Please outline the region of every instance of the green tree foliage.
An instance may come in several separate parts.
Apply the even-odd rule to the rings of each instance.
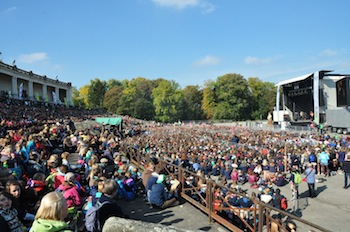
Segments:
[[[80,95],[79,89],[78,91],[76,87],[72,87],[72,97],[73,105],[76,106],[80,107],[85,108],[84,97]]]
[[[133,79],[129,81],[122,81],[122,85],[124,88],[121,96],[119,100],[118,108],[117,112],[120,114],[125,114],[137,118],[145,119],[149,120],[154,118],[155,113],[154,112],[152,93],[154,86],[153,82],[147,79],[140,77]]]
[[[90,108],[98,108],[105,107],[110,112],[123,115],[129,115],[136,118],[166,122],[173,122],[181,120],[220,119],[241,120],[266,118],[269,111],[272,111],[275,102],[276,88],[273,83],[260,81],[258,78],[249,78],[247,82],[240,74],[228,74],[218,77],[216,81],[205,81],[203,91],[197,86],[187,86],[181,90],[176,82],[160,78],[153,80],[149,80],[142,77],[138,77],[131,80],[120,80],[111,79],[106,82],[98,79],[91,80],[89,84],[82,87],[79,90],[73,89],[73,99],[74,105]]]
[[[273,83],[269,82],[264,82],[258,78],[256,76],[255,78],[252,77],[248,79],[249,88],[251,89],[253,98],[252,101],[252,118],[255,119],[266,119],[268,114],[268,112],[272,111],[275,104],[275,98],[277,89]]]
[[[107,87],[107,90],[109,90],[113,88],[114,86],[118,86],[122,87],[122,85],[121,81],[114,79],[109,79],[109,81],[108,79],[106,83]]]
[[[215,92],[217,104],[215,108],[214,119],[221,119],[242,120],[249,119],[251,110],[250,103],[252,98],[247,81],[241,75],[237,74],[228,74],[218,77],[215,86]]]
[[[107,85],[105,81],[101,81],[101,80],[97,78],[93,80],[90,80],[90,84],[88,89],[87,100],[88,98],[89,107],[94,108],[102,108],[103,104],[103,96],[104,96],[107,89]]]
[[[200,120],[204,118],[204,113],[201,107],[203,96],[202,92],[199,88],[199,86],[189,85],[191,86],[187,86],[182,90],[183,96],[183,114],[182,119],[185,120]]]
[[[116,85],[111,88],[112,89],[107,90],[104,96],[103,106],[109,111],[107,112],[116,113],[117,113],[118,105],[120,97],[121,98],[123,90],[121,86],[117,85]]]
[[[213,81],[206,81],[205,84],[205,88],[204,86],[203,92],[202,107],[201,107],[204,112],[207,119],[212,119],[214,115],[215,111],[215,108],[217,104],[216,100],[215,87],[215,82]]]
[[[179,85],[173,81],[162,80],[158,82],[158,86],[154,89],[152,94],[154,107],[155,107],[156,119],[163,122],[173,122],[178,121],[181,117],[182,113],[181,109],[181,105],[183,100],[183,96],[181,90],[179,90]]]

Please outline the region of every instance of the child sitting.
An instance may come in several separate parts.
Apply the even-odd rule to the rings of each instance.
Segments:
[[[48,192],[48,189],[47,184],[45,180],[45,175],[42,173],[37,173],[35,174],[34,174],[33,178],[28,181],[27,185],[36,191],[38,197],[42,197],[44,195]]]
[[[18,214],[17,210],[12,207],[12,205],[11,194],[10,194],[5,191],[0,191],[0,217],[4,220],[0,220],[0,225],[1,231],[5,231],[5,232],[9,231],[14,232],[22,232],[23,230],[23,226],[20,220],[18,219],[17,214]]]
[[[64,197],[67,201],[67,204],[68,208],[79,206],[81,205],[81,198],[78,192],[77,187],[74,182],[75,182],[75,177],[74,173],[70,172],[68,172],[64,177],[64,182],[59,186],[57,191],[58,191],[62,192]]]

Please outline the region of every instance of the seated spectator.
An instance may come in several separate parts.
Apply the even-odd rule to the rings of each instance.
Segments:
[[[0,190],[0,225],[1,231],[6,232],[23,232],[23,226],[21,222],[17,217],[18,213],[16,209],[12,207],[12,199],[11,201],[12,196],[7,192],[2,190],[1,192]]]
[[[39,159],[38,154],[34,151],[32,151],[29,156],[29,160],[27,164],[26,171],[27,169],[27,176],[28,178],[32,178],[33,177],[35,173],[44,173],[44,169],[43,168],[39,163]]]
[[[150,194],[150,203],[155,206],[159,207],[162,209],[177,205],[180,203],[176,200],[176,198],[171,196],[167,190],[165,185],[166,177],[163,173],[157,178],[156,184],[152,185],[152,188]]]
[[[64,165],[61,165],[57,170],[57,172],[54,178],[54,189],[57,189],[65,180],[64,178],[66,174],[68,171],[68,166]]]
[[[272,202],[273,198],[271,192],[269,188],[265,188],[263,191],[263,192],[260,197],[261,201],[267,204],[271,204],[272,206],[273,200]]]
[[[8,180],[12,180],[15,179],[13,175],[12,176],[12,171],[8,168],[2,166],[4,165],[1,165],[3,162],[3,156],[1,156],[1,158],[0,163],[1,161],[0,167],[0,186],[4,186]]]
[[[45,180],[45,175],[42,173],[38,173],[34,174],[33,178],[29,180],[27,184],[28,186],[36,191],[38,198],[42,197],[44,195],[48,192],[48,188],[47,184]]]
[[[75,177],[74,173],[70,172],[69,172],[65,174],[64,178],[64,182],[59,186],[57,191],[58,191],[62,192],[64,197],[67,201],[67,204],[68,208],[74,207],[78,207],[80,206],[82,202],[81,197],[79,194],[77,187],[75,184]]]
[[[104,177],[100,177],[97,181],[97,188],[95,188],[90,191],[90,195],[92,199],[91,199],[92,201],[92,205],[95,205],[98,200],[99,200],[102,195],[105,181],[108,180]],[[118,192],[119,194],[119,189]]]
[[[69,152],[64,152],[61,154],[62,164],[62,165],[66,165],[66,166],[70,167],[68,160],[68,158],[70,154]]]
[[[117,183],[113,180],[111,179],[107,179],[104,184],[103,193],[98,201],[98,202],[102,204],[102,203],[107,202],[107,203],[103,205],[99,211],[99,219],[98,219],[102,227],[108,218],[113,216],[118,217],[127,218],[127,216],[123,214],[122,210],[115,199],[113,198],[117,195],[118,187]]]
[[[6,191],[11,194],[13,207],[18,211],[18,218],[26,225],[34,220],[34,215],[32,211],[34,207],[34,205],[37,201],[36,193],[33,189],[29,188],[25,188],[21,185],[19,181],[13,180],[6,182]]]
[[[41,203],[32,226],[29,232],[55,231],[60,231],[64,232],[68,231],[68,224],[64,222],[66,216],[68,211],[67,203],[65,199],[61,193],[55,192],[51,192],[46,194],[41,201]]]
[[[232,170],[230,179],[233,181],[238,181],[239,172],[238,171],[236,168],[232,168],[234,169]]]

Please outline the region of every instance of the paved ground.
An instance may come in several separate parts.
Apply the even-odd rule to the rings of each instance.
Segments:
[[[162,210],[160,209],[152,209],[144,202],[142,198],[137,198],[136,200],[128,202],[123,201],[119,200],[119,202],[122,207],[124,212],[132,219],[145,221],[146,222],[157,223],[183,229],[190,230],[213,231],[229,231],[216,223],[210,223],[207,216],[198,209],[187,203],[177,206]]]

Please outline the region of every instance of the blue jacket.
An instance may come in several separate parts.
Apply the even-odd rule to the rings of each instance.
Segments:
[[[324,165],[328,165],[328,163],[329,159],[330,159],[328,154],[326,152],[322,151],[319,156],[320,162],[320,163]]]
[[[160,207],[161,206],[163,205],[165,201],[169,199],[169,194],[164,184],[153,184],[152,187],[150,195],[150,203]]]
[[[306,182],[312,184],[316,183],[315,182],[315,178],[316,170],[313,168],[310,167],[306,169],[304,173],[306,176]]]

